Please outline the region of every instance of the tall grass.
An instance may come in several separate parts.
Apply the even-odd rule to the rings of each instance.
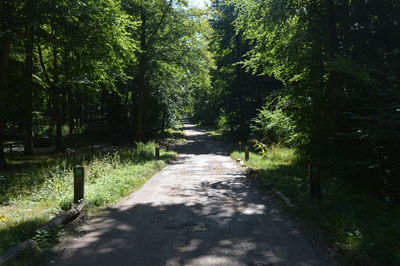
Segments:
[[[77,163],[83,165],[86,171],[85,182],[85,199],[87,203],[87,208],[93,208],[115,202],[127,195],[139,187],[151,176],[165,166],[166,162],[174,158],[176,153],[161,151],[161,161],[154,160],[155,143],[137,143],[135,149],[128,149],[104,155],[88,156],[84,159],[80,156],[60,159],[48,165],[33,167],[29,169],[22,169],[10,172],[0,173],[2,182],[1,190],[0,221],[0,255],[14,245],[33,236],[35,229],[46,222],[62,209],[67,209],[72,205],[73,197],[73,168]]]

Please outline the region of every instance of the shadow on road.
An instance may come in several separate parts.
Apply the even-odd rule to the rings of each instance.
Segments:
[[[257,184],[243,175],[243,170],[227,156],[226,147],[192,125],[186,124],[185,131],[187,142],[173,147],[179,154],[178,161],[158,174],[128,199],[100,214],[93,222],[94,226],[88,226],[83,236],[65,250],[57,265],[241,265],[330,265],[319,257],[306,241],[291,224],[289,220],[284,218]]]
[[[177,152],[182,155],[188,154],[197,155],[206,154],[229,155],[227,151],[228,149],[227,144],[222,143],[215,140],[212,136],[208,135],[205,131],[200,130],[193,125],[189,124],[185,124],[185,139],[188,141],[181,143],[177,144],[173,149]]]
[[[300,241],[296,230],[286,231],[290,228],[277,210],[265,204],[266,200],[240,175],[233,175],[229,181],[203,182],[194,188],[188,189],[173,188],[175,196],[188,196],[188,202],[184,204],[168,204],[164,205],[144,204],[137,204],[133,206],[121,206],[111,209],[96,218],[96,222],[99,226],[92,230],[85,232],[86,240],[69,251],[59,265],[117,265],[323,265],[309,256],[309,249],[302,250],[306,245]],[[201,195],[206,201],[189,200],[192,194]],[[285,232],[285,236],[281,236],[281,232]]]

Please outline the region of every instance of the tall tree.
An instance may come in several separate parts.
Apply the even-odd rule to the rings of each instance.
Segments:
[[[66,113],[65,106],[66,92],[71,90],[74,86],[79,87],[91,87],[96,90],[106,84],[112,90],[115,82],[125,78],[124,70],[125,64],[133,60],[136,47],[133,41],[126,32],[135,26],[128,16],[121,10],[121,3],[117,1],[88,1],[84,2],[78,1],[61,2],[51,3],[52,11],[48,13],[47,24],[51,26],[44,27],[42,42],[49,44],[45,47],[39,46],[39,57],[41,64],[41,74],[45,86],[49,89],[51,101],[53,108],[53,117],[56,124],[56,150],[62,150],[62,127],[65,122]]]
[[[190,71],[199,73],[198,65],[204,65],[204,61],[209,61],[205,52],[205,44],[201,41],[195,42],[194,37],[202,35],[202,29],[198,27],[202,22],[198,18],[205,15],[186,7],[185,1],[174,1],[153,0],[149,1],[124,1],[127,12],[139,20],[140,24],[137,30],[132,33],[134,38],[138,40],[140,48],[137,53],[138,62],[133,65],[131,74],[134,78],[132,89],[133,101],[133,113],[134,137],[136,141],[151,137],[162,119],[157,118],[161,107],[157,96],[166,95],[166,88],[171,90],[170,86],[186,87],[180,81],[180,76]],[[190,57],[196,52],[200,53],[195,60],[190,61]],[[164,116],[171,110],[164,109]]]
[[[287,116],[295,121],[297,131],[302,137],[298,144],[298,149],[314,159],[339,160],[346,162],[340,165],[349,173],[354,172],[349,181],[365,184],[369,183],[371,190],[387,193],[391,190],[400,195],[398,188],[399,180],[393,177],[400,172],[393,159],[399,154],[399,149],[393,148],[398,141],[394,136],[395,132],[399,132],[398,121],[395,117],[399,103],[399,75],[394,73],[399,70],[398,55],[400,27],[398,22],[400,6],[396,1],[346,1],[323,0],[313,1],[274,0],[268,1],[238,0],[229,2],[234,3],[238,14],[235,24],[237,32],[242,32],[246,39],[257,44],[251,49],[244,64],[252,70],[258,70],[267,75],[273,75],[285,84],[284,97],[278,97],[274,100]],[[359,173],[361,168],[364,174]]]
[[[3,150],[4,140],[5,114],[6,113],[5,106],[5,99],[7,86],[8,64],[9,57],[11,45],[11,41],[3,37],[0,43],[0,168],[2,169],[6,168],[7,164],[5,159],[4,148]]]
[[[37,9],[37,5],[36,1],[31,1],[27,0],[25,4],[23,11],[23,15],[25,23],[25,28],[23,33],[25,37],[24,43],[25,53],[24,81],[24,116],[24,131],[25,129],[24,138],[24,155],[33,155],[33,141],[32,137],[33,129],[33,85],[34,53],[35,31],[37,26],[37,22],[36,24],[38,14]]]
[[[3,1],[0,5],[0,17],[2,18],[0,22],[0,88],[0,169],[4,169],[7,168],[7,165],[3,148],[4,142],[5,118],[6,111],[5,106],[5,100],[7,87],[8,75],[8,70],[9,60],[11,49],[11,41],[14,29],[13,20],[15,9],[15,3],[12,1]]]
[[[217,67],[212,73],[212,79],[213,85],[211,90],[200,92],[196,110],[196,117],[206,123],[216,123],[217,119],[221,127],[227,127],[237,137],[241,139],[248,138],[250,131],[250,122],[264,102],[264,98],[272,91],[280,87],[280,84],[274,79],[267,76],[258,77],[257,73],[250,73],[242,66],[241,62],[245,60],[249,52],[254,44],[245,39],[241,31],[236,32],[234,22],[237,17],[237,13],[233,4],[226,1],[219,1],[212,1],[211,10],[210,23],[213,28],[214,32],[212,40],[212,50],[215,56]],[[207,106],[203,103],[207,101]]]

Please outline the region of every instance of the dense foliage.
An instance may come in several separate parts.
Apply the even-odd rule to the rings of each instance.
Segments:
[[[205,125],[211,125],[217,123],[221,125],[223,130],[228,131],[236,135],[243,140],[249,137],[251,119],[255,117],[258,108],[262,107],[265,98],[269,92],[281,87],[279,82],[267,76],[259,76],[246,72],[239,63],[245,59],[245,55],[251,50],[252,45],[246,40],[241,32],[236,33],[233,23],[237,14],[232,5],[227,5],[222,1],[213,1],[211,6],[210,23],[213,29],[213,34],[211,37],[211,51],[213,52],[216,65],[212,72],[212,87],[208,90],[203,90],[197,91],[194,106],[194,117]]]
[[[216,31],[217,71],[213,75],[213,87],[209,93],[210,108],[218,109],[217,116],[227,116],[227,120],[242,124],[248,130],[252,118],[253,138],[267,145],[274,143],[296,147],[304,159],[318,161],[336,169],[339,175],[375,194],[384,195],[387,199],[400,196],[400,169],[396,158],[400,156],[399,144],[400,76],[400,1],[388,1],[282,0],[235,0],[219,1],[215,0],[212,7],[214,14],[212,24]],[[239,72],[246,76],[247,81],[261,79],[277,79],[283,87],[264,82],[261,94],[254,93],[259,87],[253,83],[241,83],[238,78]],[[241,122],[240,112],[246,113],[247,122]],[[219,117],[203,115],[203,119],[212,117],[217,122]],[[244,95],[232,98],[238,91]],[[236,104],[234,99],[240,99],[242,105]],[[260,108],[257,116],[252,108]],[[249,110],[246,103],[252,105]]]
[[[207,47],[208,23],[202,10],[188,7],[186,1],[176,0],[157,0],[145,1],[133,0],[59,1],[5,0],[0,3],[0,147],[7,140],[24,140],[24,150],[27,155],[33,155],[32,135],[54,135],[57,152],[65,149],[64,136],[95,129],[98,135],[108,135],[110,140],[122,141],[131,139],[140,140],[154,138],[185,111],[189,110],[190,96],[192,89],[207,87],[209,83],[208,70],[212,63]],[[5,169],[6,163],[3,149],[0,149],[0,167]]]

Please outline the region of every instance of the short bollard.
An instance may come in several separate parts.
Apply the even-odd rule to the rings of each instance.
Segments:
[[[249,147],[247,146],[245,146],[245,160],[248,161],[249,159]]]
[[[160,159],[160,149],[157,145],[155,148],[155,159],[158,160]]]
[[[84,199],[84,182],[85,170],[83,166],[78,166],[73,169],[74,177],[74,202],[78,202],[83,199]]]
[[[320,169],[318,164],[309,164],[309,169],[310,189],[310,195],[312,199],[315,199],[320,200],[321,198],[321,194],[320,173]]]
[[[241,141],[238,142],[239,146],[239,153],[243,152],[242,151],[242,145]]]

